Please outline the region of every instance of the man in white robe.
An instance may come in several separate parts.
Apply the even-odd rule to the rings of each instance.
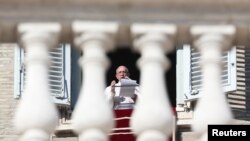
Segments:
[[[116,77],[119,82],[117,84],[115,80],[113,80],[110,85],[105,90],[105,94],[111,106],[115,109],[133,109],[137,98],[139,95],[139,88],[138,84],[134,86],[131,86],[134,88],[134,92],[129,96],[122,96],[120,95],[120,91],[122,86],[121,85],[121,81],[122,79],[126,79],[130,80],[129,75],[129,71],[127,67],[125,66],[119,66],[116,70]]]

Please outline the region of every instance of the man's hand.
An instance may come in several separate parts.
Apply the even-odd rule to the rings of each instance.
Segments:
[[[113,80],[110,85],[111,87],[111,91],[113,98],[115,95],[115,86],[116,82],[117,81]]]

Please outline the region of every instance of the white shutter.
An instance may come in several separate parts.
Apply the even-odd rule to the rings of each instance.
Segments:
[[[71,69],[70,62],[70,45],[66,44],[67,45],[61,44],[60,43],[60,47],[56,48],[54,48],[49,52],[51,63],[51,65],[49,69],[49,83],[51,95],[53,99],[54,102],[58,104],[63,104],[70,105],[70,89],[71,91],[70,82],[70,67]]]
[[[190,47],[189,45],[185,45],[182,47],[177,49],[177,53],[176,76],[176,83],[177,81],[176,88],[177,95],[176,100],[176,104],[180,106],[185,104],[185,99],[187,99],[187,93],[191,92],[190,91],[190,65],[191,61],[190,60],[190,56],[191,50],[190,52]],[[189,59],[187,59],[188,57]]]
[[[22,73],[22,69],[23,71],[22,67],[23,53],[23,52],[17,44],[15,44],[15,56],[14,60],[15,58],[14,63],[14,98],[20,98],[21,96],[21,90],[23,85],[22,84],[23,81],[22,80],[23,75],[21,75]]]
[[[71,78],[71,62],[71,49],[69,44],[60,44],[58,48],[54,48],[49,51],[50,61],[51,59],[51,65],[49,68],[49,80],[50,92],[54,103],[62,105],[70,105],[71,101],[71,94],[70,96],[71,89],[71,84],[70,86]],[[21,83],[20,88],[20,92],[19,96],[15,96],[17,99],[21,95],[24,89],[25,83],[25,68],[23,64],[23,63],[21,63],[21,69],[20,74],[21,72],[20,79]],[[25,54],[23,49],[20,50],[21,62],[23,62],[24,58]]]
[[[185,100],[192,100],[196,99],[200,97],[202,93],[201,86],[202,82],[202,78],[201,69],[199,64],[200,60],[200,53],[193,48],[190,47],[190,45],[184,45],[183,50],[183,67],[182,65],[183,73],[183,80],[176,83],[179,85],[178,83],[184,83],[183,86],[183,95],[185,96]],[[223,53],[222,58],[223,63],[222,78],[223,91],[226,93],[227,92],[236,90],[236,50],[237,49],[233,48],[230,51]],[[179,94],[177,91],[177,95],[182,95],[180,94]],[[178,55],[177,53],[177,57],[178,59]],[[177,75],[179,75],[178,73],[177,71]]]
[[[250,48],[247,48],[243,46],[237,46],[236,52],[237,56],[237,60],[236,58],[237,64],[236,62],[237,70],[237,87],[236,91],[230,92],[228,94],[228,100],[230,105],[234,110],[238,110],[242,111],[247,110],[247,106],[250,101],[250,99],[248,95],[250,91],[250,52]],[[244,114],[241,113],[239,115],[243,116],[245,114],[248,114],[244,112]]]

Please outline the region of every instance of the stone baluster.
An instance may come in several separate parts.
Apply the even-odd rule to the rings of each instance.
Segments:
[[[132,117],[130,124],[131,124],[133,130],[137,136],[137,141],[166,141],[170,135],[172,131],[173,123],[173,115],[171,106],[169,102],[168,95],[165,82],[165,70],[169,68],[170,64],[169,60],[165,56],[165,52],[171,52],[174,48],[174,40],[176,32],[176,26],[172,25],[150,24],[133,24],[131,30],[132,34],[134,38],[134,47],[141,52],[141,57],[138,61],[138,66],[140,69],[141,74],[140,79],[140,95],[136,104]]]
[[[105,72],[109,64],[109,61],[106,56],[106,51],[113,49],[115,40],[114,38],[116,35],[118,29],[118,25],[114,23],[102,22],[85,22],[77,21],[73,23],[72,29],[75,35],[75,42],[76,46],[82,50],[83,56],[80,61],[81,66],[83,71],[82,84],[80,95],[75,109],[73,113],[73,125],[74,130],[79,136],[79,141],[107,141],[108,137],[107,135],[111,130],[114,126],[113,119],[113,114],[112,109],[108,103],[106,99],[104,94],[105,84]]]
[[[58,117],[56,108],[51,99],[49,90],[48,77],[49,57],[48,50],[53,47],[55,47],[58,41],[59,33],[61,30],[61,26],[56,23],[24,23],[19,25],[18,26],[18,31],[20,38],[21,44],[25,49],[26,53],[25,58],[26,78],[25,89],[16,112],[14,119],[14,124],[17,130],[22,134],[20,140],[25,141],[50,141],[50,135],[53,131],[57,125],[58,121]]]
[[[221,81],[222,59],[221,61],[222,50],[229,50],[232,46],[232,42],[234,37],[235,31],[235,27],[227,25],[215,26],[210,26],[195,26],[191,27],[190,32],[194,39],[194,47],[198,49],[201,53],[201,58],[200,62],[203,79],[202,84],[202,96],[199,100],[196,106],[194,113],[194,122],[192,126],[193,130],[201,137],[201,140],[207,140],[207,124],[228,124],[232,119],[232,114],[229,106],[227,102],[225,94],[223,93]]]

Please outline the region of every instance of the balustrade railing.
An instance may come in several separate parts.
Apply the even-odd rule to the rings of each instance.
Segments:
[[[135,135],[133,139],[140,141],[145,141],[149,140],[160,141],[167,141],[174,131],[173,124],[173,114],[168,97],[169,93],[165,83],[164,76],[165,71],[170,67],[170,61],[165,56],[165,52],[168,53],[174,49],[175,43],[175,38],[178,30],[175,25],[163,24],[133,24],[130,29],[134,43],[135,49],[141,53],[141,57],[138,61],[138,66],[141,72],[140,81],[141,95],[131,116],[131,121],[126,121],[129,127],[120,128],[119,130],[129,130],[123,134]],[[109,64],[109,61],[106,56],[106,52],[114,49],[116,38],[119,28],[118,23],[98,22],[85,22],[79,21],[72,24],[72,30],[74,34],[74,41],[75,45],[83,55],[79,61],[83,72],[81,91],[80,96],[75,109],[73,112],[72,123],[73,130],[78,134],[80,141],[106,141],[112,139],[108,137],[123,133],[118,133],[118,129],[114,127],[114,114],[106,101],[103,93],[105,86],[105,72]],[[48,54],[48,49],[54,47],[58,40],[61,28],[59,24],[55,23],[37,24],[38,23],[18,24],[18,30],[22,45],[26,49],[27,53],[26,63],[27,67],[27,83],[25,91],[15,116],[15,126],[21,134],[20,140],[25,141],[50,141],[50,136],[57,124],[58,118],[56,110],[49,97],[48,80],[47,82],[49,61]],[[203,83],[204,96],[199,101],[194,114],[194,122],[193,126],[194,131],[199,133],[202,140],[207,140],[206,132],[208,124],[225,124],[230,123],[232,116],[229,107],[221,89],[220,82],[220,55],[222,50],[231,48],[235,32],[234,26],[193,26],[190,31],[194,41],[194,46],[200,50],[202,55],[201,65],[204,76]],[[130,119],[130,117],[123,117],[116,120],[125,120]],[[208,114],[213,116],[205,116]]]

